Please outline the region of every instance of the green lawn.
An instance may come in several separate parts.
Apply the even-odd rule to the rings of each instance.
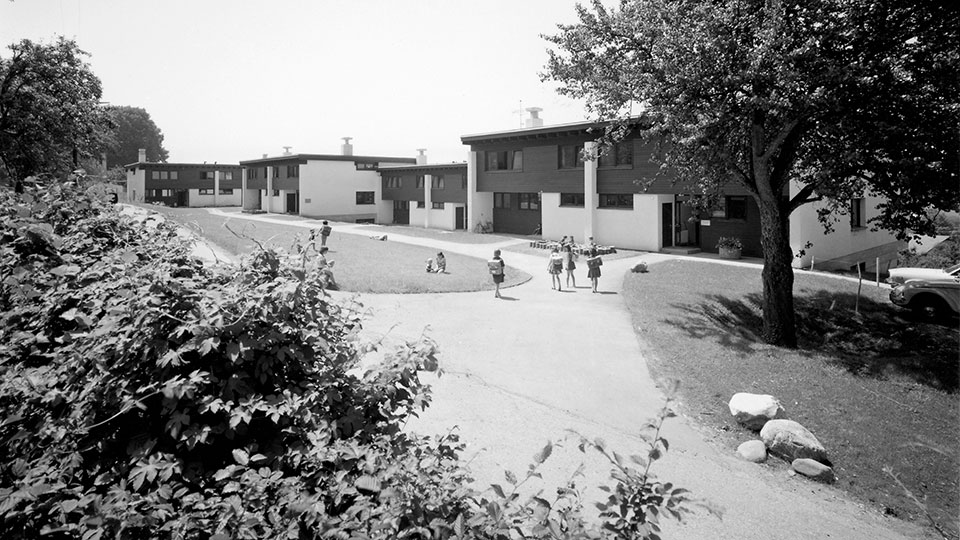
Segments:
[[[334,273],[341,290],[366,293],[398,293],[457,292],[493,290],[493,284],[484,260],[446,252],[447,273],[426,273],[426,259],[436,257],[436,250],[397,242],[372,240],[368,236],[340,233],[335,228],[328,241],[329,252],[326,259],[335,262]],[[232,255],[241,256],[252,252],[256,247],[255,240],[266,246],[289,250],[305,243],[310,230],[299,226],[268,223],[213,215],[200,208],[173,208],[149,205],[145,207],[160,212],[180,222]],[[515,268],[507,266],[504,287],[514,286],[529,280],[531,276]],[[245,238],[240,238],[231,232],[228,227]],[[494,238],[484,235],[474,235],[485,238]],[[379,234],[375,229],[370,235]]]
[[[735,392],[773,394],[783,403],[788,416],[810,429],[825,445],[838,476],[838,486],[884,512],[907,519],[924,521],[917,507],[882,469],[888,465],[918,498],[925,499],[936,520],[956,532],[960,507],[958,477],[960,448],[958,374],[960,351],[956,322],[939,325],[916,322],[888,301],[889,289],[864,282],[858,315],[854,313],[858,283],[798,272],[794,289],[800,341],[798,350],[778,348],[761,343],[761,292],[760,269],[726,266],[690,261],[670,261],[652,265],[648,274],[627,274],[623,291],[641,339],[651,347],[647,358],[655,377],[680,379],[685,413],[703,423],[732,453],[739,443],[757,436],[734,423],[726,404]],[[787,464],[773,458],[767,466],[785,468]]]

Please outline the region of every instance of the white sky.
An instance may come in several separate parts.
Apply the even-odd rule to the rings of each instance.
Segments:
[[[148,0],[0,0],[0,56],[9,57],[8,45],[23,38],[51,43],[58,34],[74,39],[90,56],[87,60],[103,84],[105,102],[145,108],[163,133],[171,162],[235,162],[283,153],[283,146],[291,146],[294,153],[340,153],[341,137],[353,136],[354,154],[413,157],[417,148],[426,148],[430,163],[466,160],[467,147],[460,143],[460,135],[520,128],[519,107],[541,106],[546,125],[587,119],[580,104],[558,95],[551,84],[540,82],[538,74],[545,66],[547,43],[539,35],[556,33],[556,24],[575,22],[574,0]]]

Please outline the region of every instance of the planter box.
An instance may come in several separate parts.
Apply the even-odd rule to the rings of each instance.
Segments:
[[[741,249],[725,248],[721,247],[719,250],[719,255],[721,259],[741,259]]]

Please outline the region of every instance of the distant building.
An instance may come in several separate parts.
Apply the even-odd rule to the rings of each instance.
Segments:
[[[146,161],[145,152],[141,150],[138,162],[124,166],[127,178],[126,196],[129,202],[160,203],[169,206],[194,207],[240,206],[241,202],[241,169],[240,165],[218,164],[156,163]]]
[[[243,210],[248,211],[260,210],[277,213],[289,213],[338,221],[380,223],[392,221],[392,212],[381,196],[381,184],[378,167],[388,165],[407,165],[416,163],[415,158],[353,155],[350,138],[346,138],[340,155],[315,154],[289,154],[244,161],[239,164],[243,167],[242,189],[243,193]]]
[[[389,214],[385,223],[406,224],[428,228],[451,230],[466,229],[467,175],[467,163],[426,164],[426,156],[421,148],[416,165],[385,165],[380,167],[382,200],[388,205]]]

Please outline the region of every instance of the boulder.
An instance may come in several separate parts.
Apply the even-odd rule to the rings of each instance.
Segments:
[[[793,461],[791,465],[791,469],[805,476],[824,483],[832,483],[837,479],[832,468],[813,459],[801,458]]]
[[[782,419],[775,419],[767,422],[759,432],[762,440],[770,452],[783,458],[789,462],[800,458],[808,458],[825,463],[829,463],[825,449],[818,439],[808,430],[796,421]]]
[[[766,461],[767,457],[766,447],[763,441],[759,440],[751,440],[740,444],[737,449],[737,455],[743,459],[753,462],[758,463]]]
[[[731,399],[728,405],[730,412],[741,425],[758,432],[767,421],[777,418],[781,418],[786,414],[780,403],[774,396],[748,393],[737,393]]]

